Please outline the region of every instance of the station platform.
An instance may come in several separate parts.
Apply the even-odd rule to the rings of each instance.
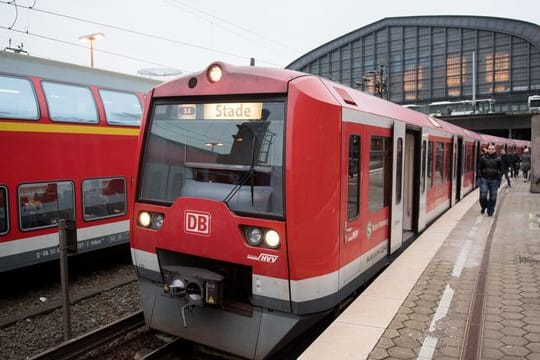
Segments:
[[[496,211],[493,217],[481,215],[478,200],[478,190],[474,191],[448,211],[417,238],[306,350],[299,358],[303,360],[336,359],[521,359],[540,359],[540,194],[529,193],[530,183],[517,177],[509,190],[504,183],[499,192]]]

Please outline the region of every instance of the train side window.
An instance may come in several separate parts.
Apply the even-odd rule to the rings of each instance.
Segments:
[[[348,169],[348,183],[347,206],[347,211],[348,221],[358,217],[359,213],[360,175],[360,137],[357,135],[351,135],[349,138]]]
[[[83,205],[83,216],[84,220],[93,220],[110,217],[124,215],[126,214],[126,182],[124,178],[108,178],[106,179],[96,179],[84,180],[82,183]]]
[[[472,158],[469,154],[469,144],[467,144],[464,146],[464,150],[463,169],[462,174],[465,174],[469,172],[469,166],[470,158]]]
[[[433,148],[434,146],[432,141],[428,141],[428,156],[427,169],[427,173],[428,187],[432,187],[433,185]]]
[[[100,95],[104,106],[107,124],[117,125],[140,126],[142,115],[142,107],[140,102],[136,95],[132,93],[128,93],[106,90],[99,90]]]
[[[444,144],[440,142],[436,143],[435,165],[435,180],[436,184],[442,184],[443,180],[443,175],[444,169],[443,165],[444,157]]]
[[[467,144],[466,149],[466,172],[470,172],[474,171],[474,151],[473,149],[474,145],[472,144]]]
[[[33,87],[30,81],[26,79],[8,76],[0,76],[0,118],[36,120],[39,119],[39,114],[37,101]]]
[[[372,137],[370,144],[369,179],[368,189],[369,191],[369,211],[373,212],[388,206],[390,205],[390,201],[392,188],[391,184],[392,176],[392,142],[390,138],[380,137]]]
[[[397,141],[397,160],[396,165],[397,163],[396,176],[396,189],[395,187],[396,196],[395,203],[398,204],[401,202],[402,192],[402,171],[403,149],[403,138],[399,137]]]
[[[25,231],[53,227],[57,226],[58,219],[75,219],[73,192],[73,183],[65,181],[63,182],[36,183],[20,185],[18,189],[19,213],[19,221],[21,230]]]
[[[2,235],[8,232],[9,217],[8,206],[8,196],[6,187],[0,186],[0,235]]]
[[[98,114],[96,105],[89,87],[44,81],[42,84],[48,106],[50,119],[54,121],[63,122],[92,123],[98,123]]]

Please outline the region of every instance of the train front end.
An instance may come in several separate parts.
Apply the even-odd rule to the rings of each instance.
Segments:
[[[310,321],[291,314],[284,204],[284,163],[286,103],[287,84],[293,73],[283,76],[282,71],[247,76],[220,63],[202,73],[177,79],[155,89],[148,107],[139,144],[139,163],[137,189],[132,226],[132,256],[139,275],[142,303],[148,325],[152,328],[248,358],[264,358],[293,334],[302,330]]]

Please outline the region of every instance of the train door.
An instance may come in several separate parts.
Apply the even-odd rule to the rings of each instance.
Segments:
[[[344,120],[342,124],[342,148],[341,203],[340,216],[341,226],[339,251],[340,255],[340,262],[339,283],[340,288],[346,286],[363,272],[370,268],[388,255],[391,229],[392,177],[392,153],[393,149],[392,122],[385,118],[371,116],[362,112],[344,111]]]
[[[460,201],[463,196],[464,188],[463,190],[464,185],[465,159],[465,143],[461,137],[458,138],[458,143],[457,147],[458,151],[457,156],[457,163],[456,186],[456,192],[457,190],[456,198]]]
[[[420,181],[420,189],[418,199],[418,232],[422,231],[426,225],[426,206],[427,182],[427,162],[428,140],[428,134],[422,130],[421,141],[421,148]]]
[[[393,129],[393,146],[392,179],[392,195],[391,212],[390,245],[390,253],[392,253],[399,249],[402,245],[403,239],[403,176],[404,154],[405,132],[405,124],[401,122],[395,121]]]
[[[451,191],[450,204],[451,208],[456,202],[457,196],[457,169],[458,163],[457,158],[458,160],[457,153],[458,145],[457,141],[458,137],[454,135],[453,137],[452,144],[452,149],[453,153],[452,158],[452,175],[451,180],[452,178]]]
[[[367,155],[362,150],[365,142],[365,138],[363,128],[357,125],[343,122],[342,132],[342,161],[341,190],[342,203],[341,208],[341,216],[342,232],[340,235],[340,267],[343,267],[358,257],[365,239],[364,235],[365,221],[366,214],[362,214],[361,204],[362,196],[361,182],[362,184],[362,157]],[[344,286],[352,279],[360,274],[362,270],[359,266],[355,268],[350,266],[350,271],[340,277],[340,288]]]
[[[405,139],[403,185],[403,226],[404,240],[407,238],[406,233],[412,233],[413,229],[414,199],[416,194],[415,189],[414,173],[415,169],[415,158],[416,154],[415,147],[415,136],[413,133],[407,132]]]
[[[475,144],[474,149],[474,153],[473,151],[474,157],[472,158],[476,159],[473,161],[474,167],[474,175],[475,173],[473,186],[477,188],[477,178],[476,178],[478,169],[481,152],[482,147],[482,143],[480,141],[476,141]]]

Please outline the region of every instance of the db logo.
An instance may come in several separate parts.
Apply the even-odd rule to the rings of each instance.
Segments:
[[[184,220],[184,229],[186,233],[190,233],[202,235],[210,235],[211,215],[208,213],[198,212],[186,210]]]

